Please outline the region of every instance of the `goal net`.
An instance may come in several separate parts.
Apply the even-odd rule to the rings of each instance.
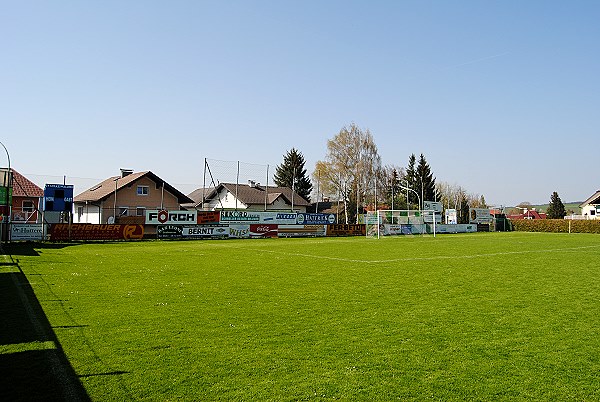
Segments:
[[[399,235],[422,235],[432,233],[435,237],[435,227],[437,218],[434,211],[428,210],[379,210],[377,211],[368,211],[366,219],[366,232],[368,237],[378,238],[382,236]]]

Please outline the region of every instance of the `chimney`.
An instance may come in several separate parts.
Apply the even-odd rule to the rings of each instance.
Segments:
[[[120,169],[121,173],[121,178],[123,178],[133,173],[133,170],[129,169],[124,169],[122,168]]]

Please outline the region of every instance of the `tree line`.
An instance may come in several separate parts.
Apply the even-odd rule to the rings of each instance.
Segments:
[[[357,216],[369,210],[384,209],[406,210],[411,209],[423,209],[423,201],[437,201],[442,203],[445,208],[456,209],[459,223],[469,223],[469,208],[488,208],[483,195],[468,193],[462,186],[445,183],[436,183],[436,179],[428,162],[422,152],[417,159],[414,153],[409,156],[406,167],[394,165],[383,165],[372,134],[368,129],[363,129],[353,123],[344,127],[332,138],[327,141],[327,151],[324,159],[316,162],[311,181],[307,174],[304,157],[301,152],[293,148],[284,155],[283,162],[276,167],[274,179],[276,185],[290,187],[310,202],[310,195],[316,191],[317,202],[327,199],[338,201],[331,207],[347,223],[357,222]]]

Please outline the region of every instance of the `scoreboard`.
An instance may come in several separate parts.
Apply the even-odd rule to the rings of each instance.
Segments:
[[[44,191],[44,211],[49,212],[72,212],[73,204],[73,185],[53,184],[46,184]]]

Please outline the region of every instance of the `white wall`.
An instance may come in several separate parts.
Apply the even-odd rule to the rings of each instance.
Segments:
[[[73,223],[90,223],[94,224],[105,223],[100,221],[101,215],[98,206],[89,204],[84,204],[74,203],[73,219]],[[83,213],[80,217],[79,212],[79,207],[83,207]]]
[[[597,206],[593,204],[588,204],[582,208],[582,210],[581,214],[587,218],[588,219],[600,219],[598,216],[599,213],[597,209]]]

